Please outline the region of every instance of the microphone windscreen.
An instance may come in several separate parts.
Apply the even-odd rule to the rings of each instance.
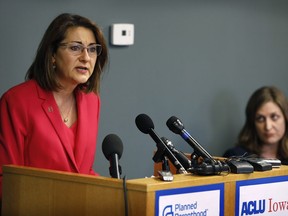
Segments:
[[[123,151],[123,144],[121,140],[117,135],[113,134],[108,134],[104,139],[102,143],[102,149],[103,153],[107,160],[110,160],[110,158],[112,154],[117,154],[119,159],[121,158]]]
[[[181,132],[182,129],[183,131],[184,127],[181,121],[175,116],[171,116],[166,122],[167,127],[173,132],[177,134],[180,134]]]
[[[154,129],[154,124],[152,120],[148,115],[144,114],[140,114],[136,117],[135,121],[137,128],[142,132],[146,134],[148,134],[151,129]]]

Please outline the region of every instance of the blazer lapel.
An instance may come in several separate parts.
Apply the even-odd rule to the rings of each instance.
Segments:
[[[37,86],[40,98],[44,99],[42,106],[43,109],[50,121],[52,126],[53,126],[68,156],[76,171],[79,172],[78,166],[77,165],[75,161],[74,153],[71,146],[70,145],[68,139],[64,130],[64,126],[65,126],[62,121],[58,108],[58,107],[52,93],[51,92],[47,92],[43,90],[39,87]]]
[[[83,99],[83,95],[79,92],[76,93],[77,106],[78,118],[77,133],[75,139],[75,160],[80,168],[83,161],[84,154],[86,150],[88,139],[87,141],[88,136],[89,126],[88,128],[89,122],[86,121],[89,120],[89,113],[87,109],[87,101]]]

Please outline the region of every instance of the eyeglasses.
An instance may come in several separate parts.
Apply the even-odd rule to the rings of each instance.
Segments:
[[[84,49],[87,49],[87,51],[90,57],[100,56],[99,55],[101,54],[102,50],[102,46],[99,44],[94,44],[87,46],[87,47],[82,44],[78,43],[60,43],[59,46],[62,46],[68,48],[68,51],[73,55],[78,56],[76,55],[81,55],[83,53]]]

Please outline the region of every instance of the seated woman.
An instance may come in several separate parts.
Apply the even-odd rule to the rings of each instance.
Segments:
[[[277,88],[272,86],[265,86],[258,89],[253,93],[248,102],[246,108],[246,121],[238,137],[238,141],[236,146],[226,151],[223,156],[228,158],[234,156],[245,156],[254,155],[261,158],[276,158],[280,160],[282,164],[288,164],[288,132],[286,127],[288,120],[288,105],[287,100],[283,92]]]

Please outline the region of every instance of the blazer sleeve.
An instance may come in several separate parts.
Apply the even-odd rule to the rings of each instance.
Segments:
[[[14,98],[5,93],[0,100],[0,197],[2,197],[2,174],[3,176],[2,167],[3,165],[8,164],[24,165],[24,158],[23,154],[24,150],[25,130],[25,125],[23,125],[23,121],[24,115],[18,114],[17,110],[21,110],[14,104],[18,104],[13,102]],[[17,125],[17,127],[14,126]]]

